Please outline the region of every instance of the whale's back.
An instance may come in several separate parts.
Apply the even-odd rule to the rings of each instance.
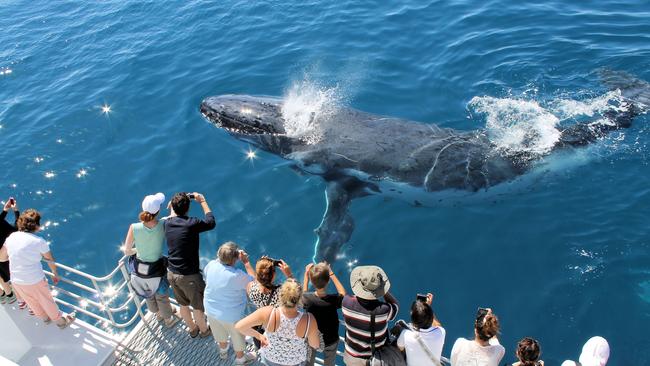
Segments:
[[[453,189],[475,191],[510,179],[521,173],[520,168],[513,164],[510,159],[495,152],[494,146],[480,131],[465,132],[402,119],[381,116],[350,109],[344,109],[320,122],[322,136],[318,142],[293,153],[289,158],[300,161],[305,166],[319,166],[319,171],[331,172],[356,171],[374,181],[389,180],[406,183],[430,191]]]

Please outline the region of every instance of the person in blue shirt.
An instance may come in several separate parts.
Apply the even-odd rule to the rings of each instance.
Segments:
[[[218,250],[216,259],[209,262],[204,269],[206,280],[206,287],[204,297],[204,308],[215,339],[219,345],[220,356],[223,360],[228,358],[228,337],[229,335],[236,355],[235,365],[244,365],[256,360],[256,354],[244,352],[246,343],[243,335],[235,329],[234,324],[244,317],[247,301],[246,289],[249,282],[253,281],[255,272],[250,262],[248,254],[242,250],[233,242],[225,242]],[[246,272],[234,267],[239,259],[244,265]]]

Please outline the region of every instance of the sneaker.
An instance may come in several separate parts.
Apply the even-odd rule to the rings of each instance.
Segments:
[[[219,346],[219,355],[222,360],[226,360],[228,357],[229,347],[229,343],[225,348],[221,348],[221,346]]]
[[[242,358],[236,358],[235,361],[235,365],[247,365],[253,362],[257,359],[257,354],[254,352],[246,352]]]
[[[173,315],[168,319],[164,320],[164,323],[167,328],[171,328],[177,323],[180,321],[180,318],[174,315]]]
[[[201,332],[199,335],[200,338],[205,338],[211,335],[212,335],[211,329],[209,327],[205,332]]]
[[[12,293],[9,295],[4,296],[2,303],[4,304],[5,302],[8,304],[13,304],[17,299],[15,294],[12,290]]]

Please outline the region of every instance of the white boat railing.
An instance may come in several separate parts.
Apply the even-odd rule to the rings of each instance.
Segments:
[[[107,275],[102,277],[94,276],[77,269],[56,262],[52,262],[57,267],[60,281],[58,285],[53,287],[52,294],[57,303],[78,313],[83,314],[99,322],[104,326],[120,329],[128,328],[139,319],[144,319],[143,305],[145,301],[139,298],[130,285],[129,274],[126,265],[126,255],[118,261],[118,265]],[[82,291],[86,296],[65,288],[60,284],[65,284]],[[50,277],[54,277],[50,271],[44,271]],[[136,313],[131,313],[134,306]],[[124,292],[127,288],[126,297]],[[117,305],[113,303],[120,301]],[[123,315],[118,318],[118,314]]]
[[[52,287],[52,294],[56,302],[64,307],[85,315],[97,321],[107,328],[125,329],[133,325],[139,320],[145,321],[145,314],[143,310],[145,300],[140,298],[132,288],[129,280],[130,276],[127,267],[127,256],[123,256],[118,262],[117,266],[107,275],[102,277],[95,276],[74,268],[55,262],[51,262],[57,267],[60,281],[58,285]],[[337,351],[337,357],[343,358],[345,341],[344,337],[339,337],[340,341]],[[73,291],[64,288],[60,284],[65,284],[89,294],[87,296],[83,296]],[[316,365],[324,365],[324,360],[316,356]],[[449,360],[443,357],[441,361],[443,365],[448,364]],[[178,304],[174,298],[170,297],[171,302],[177,306]],[[50,271],[44,271],[50,277],[55,277]],[[117,306],[112,303],[120,301]],[[136,309],[132,313],[132,307]]]

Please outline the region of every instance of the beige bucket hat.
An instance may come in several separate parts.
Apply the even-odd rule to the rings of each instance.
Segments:
[[[352,270],[350,277],[350,282],[353,293],[360,298],[368,300],[375,300],[385,295],[390,290],[390,282],[384,270],[377,266],[358,266]]]

